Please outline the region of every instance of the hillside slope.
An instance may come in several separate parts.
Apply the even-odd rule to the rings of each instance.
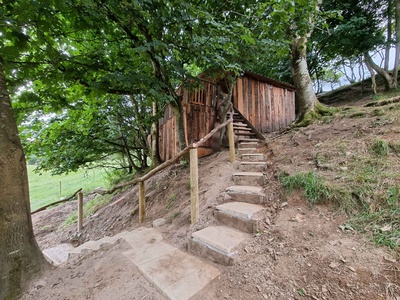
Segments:
[[[357,105],[350,107],[339,105],[340,110],[334,117],[327,117],[307,127],[269,135],[264,150],[268,158],[267,182],[265,192],[269,201],[260,230],[254,237],[240,247],[237,263],[229,267],[215,264],[221,271],[222,275],[192,299],[400,299],[399,235],[400,139],[400,105],[396,103],[380,107],[363,107],[364,99],[358,99]],[[231,176],[239,163],[229,164],[227,151],[200,159],[200,221],[194,225],[189,224],[189,169],[174,165],[146,182],[148,215],[144,226],[150,226],[153,220],[164,216],[168,223],[159,228],[167,242],[186,251],[188,238],[192,232],[217,223],[213,215],[214,206],[228,200],[223,190],[231,184]],[[164,299],[135,269],[117,254],[126,245],[117,244],[68,262],[66,266],[45,271],[41,277],[29,287],[22,299],[109,299],[110,295],[115,299]],[[38,241],[43,249],[64,242],[79,243],[139,227],[137,208],[137,186],[114,196],[110,206],[104,207],[85,220],[85,229],[81,235],[75,234],[75,225],[65,227],[61,225],[75,208],[76,203],[69,203],[34,215],[33,220]],[[292,193],[282,188],[282,183],[294,188]]]

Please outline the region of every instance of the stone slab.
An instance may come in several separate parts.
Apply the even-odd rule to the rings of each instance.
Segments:
[[[262,186],[265,184],[265,177],[263,173],[259,172],[238,172],[233,174],[233,182],[237,185]]]
[[[238,153],[242,155],[245,154],[257,153],[257,148],[245,148],[239,147],[238,149]]]
[[[74,248],[71,244],[65,243],[67,244],[60,244],[55,247],[46,249],[43,250],[44,257],[47,258],[45,259],[55,266],[59,266],[68,260],[69,254],[69,252]]]
[[[262,192],[263,188],[259,186],[234,185],[236,186],[231,186],[226,188],[226,191],[229,196],[235,201],[251,203],[260,204],[264,202],[264,193]]]
[[[198,241],[207,245],[215,250],[219,252],[227,255],[231,255],[235,253],[234,250],[239,244],[249,237],[249,235],[245,233],[228,227],[222,226],[211,226],[196,232],[192,234],[192,241]]]
[[[267,166],[266,162],[241,162],[239,166],[240,171],[245,172],[261,172],[266,170]]]
[[[161,242],[156,242],[158,243],[150,244],[138,245],[134,247],[135,248],[122,253],[126,256],[136,265],[140,265],[168,254],[176,250],[176,248],[168,244]]]
[[[172,246],[162,241],[162,236],[155,228],[141,228],[125,235],[124,238],[132,245],[132,249],[123,253],[129,260],[133,262],[142,274],[155,286],[169,299],[185,300],[190,298],[202,289],[211,281],[221,274],[219,270],[196,257],[183,252]]]
[[[252,219],[253,215],[263,210],[264,208],[263,206],[256,204],[241,202],[231,202],[223,204],[216,206],[217,210],[231,215],[234,216],[245,219]]]
[[[242,154],[241,158],[243,162],[244,161],[257,161],[262,162],[260,161],[265,161],[265,159],[264,154],[259,154],[253,153],[255,154]]]

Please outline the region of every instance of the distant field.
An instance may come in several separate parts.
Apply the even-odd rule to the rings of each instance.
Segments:
[[[103,187],[107,184],[105,179],[106,175],[105,170],[101,169],[87,170],[89,171],[82,170],[75,173],[70,173],[67,175],[57,175],[53,176],[48,172],[44,172],[40,175],[34,172],[35,166],[31,165],[28,165],[28,170],[30,193],[31,207],[32,211],[36,209],[61,199],[62,198],[71,196],[76,191],[81,188],[85,191],[90,191],[98,187]]]

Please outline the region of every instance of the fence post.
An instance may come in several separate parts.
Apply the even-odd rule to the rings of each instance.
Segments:
[[[195,148],[190,150],[190,180],[191,202],[191,224],[193,224],[197,222],[199,217],[199,205],[198,184],[198,157],[197,148]]]
[[[228,131],[229,149],[230,154],[229,159],[232,164],[235,160],[235,150],[234,137],[233,122],[230,122],[228,125]]]
[[[144,221],[146,214],[145,194],[145,185],[144,181],[140,181],[139,184],[139,223],[141,223]]]
[[[78,232],[81,232],[83,228],[83,194],[84,193],[80,192],[78,194],[78,219]]]

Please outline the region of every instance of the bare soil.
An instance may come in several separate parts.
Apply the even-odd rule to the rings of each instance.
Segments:
[[[282,172],[292,173],[302,171],[317,170],[328,178],[336,176],[340,158],[330,151],[330,146],[346,142],[348,147],[359,147],[361,140],[378,135],[388,140],[400,140],[400,125],[399,119],[376,126],[377,117],[371,115],[371,109],[361,118],[345,117],[324,123],[317,123],[306,128],[267,136],[267,143],[261,151],[267,153],[269,163],[265,191],[269,200],[261,231],[240,247],[235,266],[225,266],[215,264],[223,274],[192,299],[389,299],[400,299],[400,268],[398,252],[374,245],[368,237],[353,230],[342,229],[349,217],[330,204],[311,207],[300,190],[289,195],[283,191],[278,180],[278,175]],[[232,183],[231,176],[237,169],[239,163],[229,164],[227,151],[200,159],[199,173],[200,183],[200,222],[190,226],[190,210],[189,169],[177,165],[165,170],[146,182],[147,216],[143,225],[138,223],[138,188],[134,187],[115,195],[111,204],[85,220],[83,233],[78,235],[74,224],[66,228],[61,224],[76,208],[75,201],[32,215],[37,241],[42,249],[66,242],[78,245],[88,240],[96,240],[106,235],[113,235],[124,230],[132,230],[141,226],[151,226],[154,219],[165,218],[169,223],[159,228],[167,242],[183,250],[187,250],[187,241],[193,231],[218,223],[213,216],[214,206],[230,200],[223,190]],[[106,246],[95,252],[89,252],[82,256],[71,260],[65,266],[48,268],[29,285],[21,299],[163,299],[162,295],[155,289],[121,253],[129,246],[122,242],[112,246]],[[329,158],[326,165],[318,165],[315,161],[316,152],[320,152]],[[87,199],[95,196],[90,194]]]

